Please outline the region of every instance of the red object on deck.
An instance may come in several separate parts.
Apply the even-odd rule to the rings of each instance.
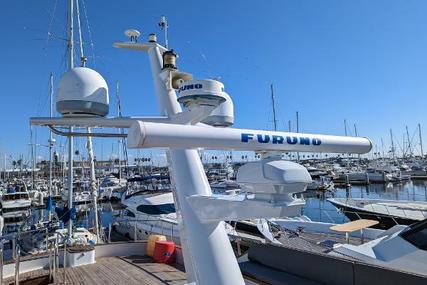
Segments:
[[[154,252],[153,257],[154,261],[158,263],[163,263],[170,264],[175,262],[175,254],[174,256],[175,248],[175,243],[172,241],[156,241],[155,244]]]

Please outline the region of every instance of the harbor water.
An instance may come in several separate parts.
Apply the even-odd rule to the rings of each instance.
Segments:
[[[342,213],[335,208],[327,199],[330,198],[358,198],[381,199],[395,200],[418,201],[427,201],[427,181],[421,180],[416,180],[399,183],[377,184],[372,184],[364,186],[358,185],[353,185],[349,188],[341,187],[337,187],[331,191],[325,192],[308,192],[303,194],[307,204],[302,208],[302,214],[308,216],[311,220],[332,223],[344,223],[350,220]]]

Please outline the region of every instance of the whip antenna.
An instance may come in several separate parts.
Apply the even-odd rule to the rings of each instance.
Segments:
[[[170,49],[168,47],[168,24],[167,20],[165,16],[161,16],[160,21],[158,25],[160,26],[161,30],[165,31],[164,32],[164,37],[165,45],[166,49]]]

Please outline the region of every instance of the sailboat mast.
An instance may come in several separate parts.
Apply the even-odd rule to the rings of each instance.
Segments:
[[[273,84],[270,85],[271,91],[272,108],[273,112],[273,121],[274,131],[277,131],[277,126],[276,111],[274,91]]]
[[[82,33],[81,28],[80,11],[79,6],[79,0],[74,0],[76,1],[77,23],[79,39],[79,46],[80,54],[81,66],[84,67],[86,66],[86,62],[87,60],[84,54],[83,43]]]
[[[75,0],[69,0],[69,19],[68,17],[69,23],[69,39],[68,43],[69,49],[69,67],[70,71],[73,67],[74,69],[74,37],[73,24],[74,26],[73,17],[73,11],[74,7],[73,6],[73,1]]]
[[[382,157],[384,160],[384,142],[382,136],[381,138],[381,149]]]
[[[423,152],[423,144],[422,139],[421,126],[419,122],[418,126],[419,136],[420,150],[422,159],[424,155]]]
[[[392,157],[394,160],[395,156],[395,148],[394,144],[393,135],[392,129],[390,129],[390,132],[391,146]]]
[[[347,133],[347,122],[345,118],[344,120],[344,126],[345,136],[349,135]]]
[[[296,132],[299,133],[299,113],[297,110],[296,115]],[[297,152],[297,160],[299,163],[300,159],[299,152]]]
[[[409,156],[412,156],[411,141],[409,134],[408,126],[406,126],[406,133],[408,141],[408,152]]]
[[[52,132],[53,131],[49,130],[49,139],[48,143],[49,151],[49,177],[48,194],[49,192],[48,199],[49,207],[50,207],[51,203],[52,195],[52,158],[53,138]],[[52,117],[53,115],[53,73],[51,73],[50,76],[49,84],[50,88],[50,109],[49,116]],[[48,208],[49,209],[48,214],[48,218],[50,221],[52,217],[52,213],[50,208]]]
[[[73,208],[73,137],[70,135],[68,137],[68,193],[68,208],[70,212]],[[74,68],[74,45],[73,24],[74,26],[73,19],[73,0],[69,0],[69,60],[69,64],[70,70]],[[73,222],[71,218],[68,222],[68,240],[71,242],[73,236],[72,232],[73,228]],[[73,127],[71,125],[69,129],[70,134],[73,132]]]
[[[118,141],[118,158],[119,178],[119,182],[121,182],[122,175],[121,162],[121,156],[122,142],[122,138],[119,138]],[[116,85],[116,98],[117,112],[117,116],[119,116],[119,118],[121,113],[120,109],[119,90],[119,83],[117,80]]]

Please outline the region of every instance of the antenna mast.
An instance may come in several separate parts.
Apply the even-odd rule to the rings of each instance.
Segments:
[[[277,131],[277,122],[276,115],[275,100],[274,93],[273,84],[270,85],[271,89],[271,97],[272,103],[273,117],[273,121],[274,131]]]
[[[163,16],[161,16],[160,21],[158,25],[160,26],[161,30],[165,31],[164,32],[164,37],[165,45],[166,49],[170,49],[168,47],[168,23],[166,18],[163,14]]]

